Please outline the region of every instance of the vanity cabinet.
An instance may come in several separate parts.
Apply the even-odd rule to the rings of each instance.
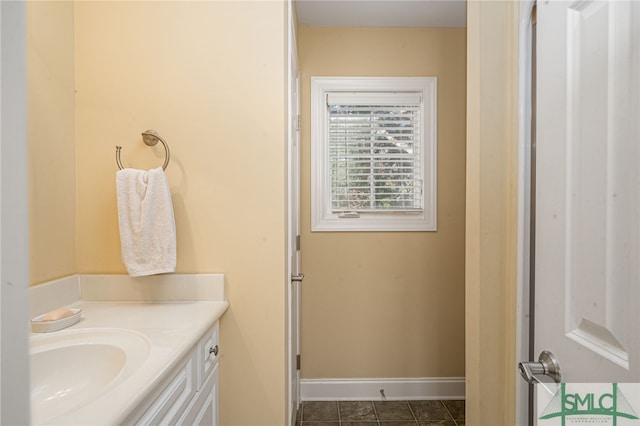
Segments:
[[[142,403],[138,407],[127,419],[123,424],[130,425],[204,425],[218,426],[218,363],[219,325],[217,321],[199,340],[198,342],[178,364],[160,386],[152,390]]]

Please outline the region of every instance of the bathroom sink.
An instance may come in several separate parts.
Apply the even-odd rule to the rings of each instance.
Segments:
[[[141,335],[124,329],[78,329],[31,336],[31,401],[32,423],[37,424],[45,423],[57,417],[91,402],[130,376],[145,360],[149,352],[149,342]]]

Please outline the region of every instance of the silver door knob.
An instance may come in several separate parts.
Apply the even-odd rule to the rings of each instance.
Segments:
[[[300,273],[301,274],[292,274],[291,279],[292,282],[302,282],[304,278],[304,274]]]
[[[556,383],[561,383],[561,378],[560,367],[557,358],[549,351],[541,351],[538,362],[521,362],[518,364],[518,368],[522,376],[528,383],[532,384],[542,381],[537,377],[545,376],[549,377]]]

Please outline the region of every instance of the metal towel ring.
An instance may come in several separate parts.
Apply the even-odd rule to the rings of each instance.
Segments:
[[[170,151],[167,144],[158,133],[154,130],[148,130],[142,133],[143,141],[146,145],[151,146],[155,146],[159,140],[163,144],[165,151],[165,160],[162,169],[165,170],[170,160]],[[121,170],[125,168],[122,164],[120,156],[122,147],[120,146],[116,146],[116,161],[119,168]]]

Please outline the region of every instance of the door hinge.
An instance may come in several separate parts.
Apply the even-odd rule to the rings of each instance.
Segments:
[[[296,370],[300,370],[301,368],[301,357],[299,353],[297,356],[296,354]]]
[[[300,235],[298,235],[296,236],[295,245],[295,249],[296,251],[300,251],[301,249],[301,239]]]
[[[301,116],[299,113],[295,118],[295,127],[296,131],[300,131],[301,125]]]

